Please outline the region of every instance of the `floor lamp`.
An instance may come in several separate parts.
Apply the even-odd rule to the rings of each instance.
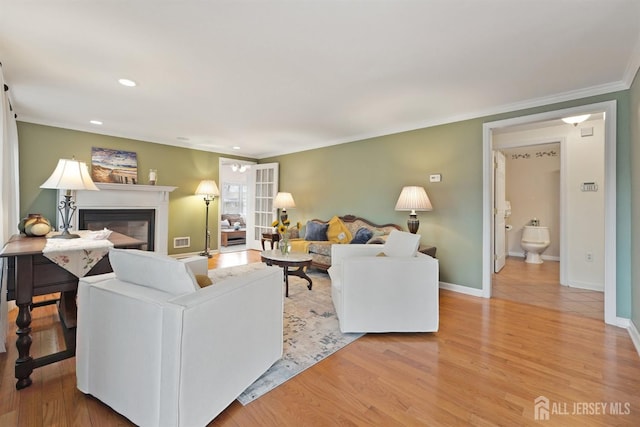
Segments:
[[[410,217],[407,223],[410,233],[416,234],[419,227],[419,221],[417,217],[416,211],[431,211],[432,207],[431,203],[424,188],[419,186],[405,186],[402,190],[395,207],[395,211],[410,211]]]
[[[205,237],[205,246],[204,251],[200,253],[201,256],[205,256],[211,258],[212,256],[209,251],[210,247],[210,234],[208,221],[209,219],[209,206],[210,202],[214,200],[215,196],[219,196],[219,190],[215,181],[211,180],[202,180],[198,186],[196,190],[195,194],[204,196],[204,200],[206,205]]]
[[[75,202],[72,198],[71,190],[88,190],[97,191],[99,190],[91,179],[86,163],[67,159],[60,159],[55,170],[52,174],[40,187],[46,189],[56,189],[65,191],[64,200],[60,201],[58,209],[62,218],[62,234],[51,236],[55,238],[61,238],[68,239],[81,237],[77,234],[73,234],[68,231],[71,226],[71,220],[76,209]]]

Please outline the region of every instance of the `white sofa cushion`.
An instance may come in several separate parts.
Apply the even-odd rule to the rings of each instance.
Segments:
[[[415,257],[420,243],[420,235],[394,230],[388,236],[384,245],[384,254],[388,256],[396,257]]]
[[[170,257],[152,252],[132,249],[118,249],[112,248],[109,253],[109,260],[116,277],[120,280],[155,289],[174,295],[178,295],[195,292],[199,287],[191,270],[186,264]]]

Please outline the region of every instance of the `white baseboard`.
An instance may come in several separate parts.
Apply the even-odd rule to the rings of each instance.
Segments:
[[[177,259],[186,258],[194,256],[198,256],[203,251],[199,251],[195,252],[191,252],[176,254],[170,254],[169,256]],[[212,254],[216,254],[220,251],[216,250],[210,250],[209,252]]]
[[[482,289],[470,288],[470,287],[458,285],[440,281],[438,286],[442,289],[477,297],[483,297],[482,293]]]
[[[628,319],[624,319],[622,320],[627,320],[628,324],[628,325],[627,329],[635,348],[639,355],[640,355],[640,333],[634,323]]]
[[[568,283],[568,286],[574,288],[589,290],[594,291],[604,292],[604,285],[602,284],[588,282],[574,281],[570,282],[572,283]]]

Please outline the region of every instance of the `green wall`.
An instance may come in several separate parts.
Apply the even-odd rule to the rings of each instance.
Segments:
[[[280,165],[280,190],[292,192],[298,206],[289,213],[291,220],[304,222],[313,218],[327,219],[336,214],[355,214],[379,223],[396,223],[406,227],[407,212],[394,212],[395,201],[404,185],[424,185],[435,210],[418,214],[423,244],[435,244],[440,262],[440,280],[481,290],[482,282],[482,125],[487,122],[611,100],[617,101],[617,302],[619,317],[630,318],[631,310],[631,127],[637,142],[638,124],[638,82],[630,90],[406,132],[260,160],[260,164],[277,161]],[[54,168],[58,158],[72,156],[89,162],[91,146],[137,151],[141,179],[149,168],[158,168],[160,184],[180,187],[171,195],[169,241],[178,236],[192,236],[192,246],[183,252],[195,252],[204,247],[204,216],[202,199],[192,195],[200,179],[218,177],[218,154],[24,123],[19,123],[21,171],[21,213],[38,212],[54,217],[55,191],[38,189]],[[428,176],[437,173],[442,174],[442,183],[430,183]],[[212,236],[217,235],[217,221],[211,221]],[[211,219],[217,214],[217,200],[212,206]],[[639,156],[635,152],[634,165],[640,166]],[[640,304],[636,297],[634,313],[638,313]],[[632,102],[636,118],[629,117]],[[169,247],[169,254],[181,253]],[[638,250],[633,256],[638,265]]]
[[[630,264],[632,269],[631,274],[631,311],[632,315],[631,317],[636,329],[640,329],[640,225],[639,221],[640,217],[640,78],[637,74],[630,91],[630,117],[631,139],[631,175],[632,177],[631,188],[634,189],[631,193],[632,204],[631,227],[631,234],[632,243]]]
[[[219,154],[134,140],[101,135],[27,123],[18,122],[20,169],[20,189],[21,195],[20,208],[21,218],[28,213],[41,213],[53,221],[56,215],[57,198],[55,190],[38,188],[54,170],[59,158],[75,158],[91,165],[91,147],[97,147],[132,151],[137,153],[139,183],[147,184],[148,169],[153,168],[158,170],[158,185],[174,186],[178,188],[170,194],[169,217],[169,254],[191,253],[202,251],[205,246],[205,205],[202,197],[193,195],[200,180],[211,179],[218,180]],[[217,226],[218,198],[210,206],[210,228],[212,235],[211,248],[217,248]],[[173,237],[191,236],[191,248],[173,249]]]
[[[418,213],[422,243],[435,245],[440,263],[440,281],[477,289],[482,289],[482,169],[483,123],[526,115],[612,100],[617,100],[617,298],[618,316],[629,318],[631,313],[630,296],[631,290],[630,237],[630,165],[629,90],[604,95],[422,129],[261,160],[261,163],[277,161],[280,165],[280,189],[294,194],[297,206],[289,215],[292,220],[304,222],[312,218],[328,219],[335,214],[355,214],[379,223],[394,222],[406,226],[407,212],[394,212],[394,206],[403,185],[424,185],[434,207],[433,211]],[[436,173],[442,174],[442,183],[430,183],[428,177]]]

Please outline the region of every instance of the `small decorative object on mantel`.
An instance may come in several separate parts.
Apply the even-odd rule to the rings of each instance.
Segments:
[[[149,172],[149,185],[154,185],[156,184],[157,176],[157,170],[155,169],[150,169]]]
[[[49,220],[44,217],[40,214],[28,214],[27,217],[22,219],[18,225],[19,232],[26,235],[31,237],[38,236],[43,236],[51,231],[51,225]]]

